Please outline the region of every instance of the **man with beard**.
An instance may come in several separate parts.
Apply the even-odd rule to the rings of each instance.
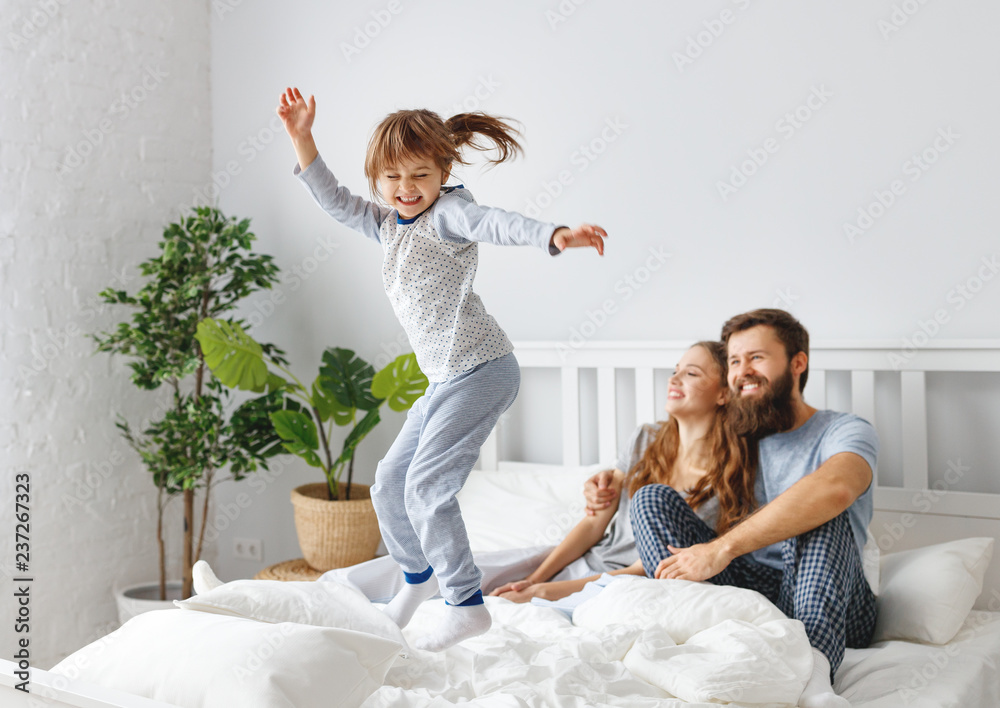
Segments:
[[[831,688],[831,680],[842,659],[845,647],[867,647],[876,621],[875,597],[863,574],[862,553],[872,515],[871,487],[879,443],[873,427],[858,416],[810,407],[801,397],[808,375],[808,333],[796,319],[783,310],[763,309],[732,317],[723,327],[722,338],[727,347],[730,421],[738,433],[758,441],[757,511],[721,537],[702,522],[673,488],[650,484],[635,493],[630,508],[633,531],[646,574],[654,578],[700,581],[750,588],[765,595],[790,617],[802,621],[814,650],[814,672],[799,705],[813,708],[848,706]],[[589,481],[588,498],[598,506],[604,501],[595,491],[600,479]]]

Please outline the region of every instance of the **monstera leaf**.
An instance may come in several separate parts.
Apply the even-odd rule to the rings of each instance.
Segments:
[[[227,387],[258,392],[262,392],[267,388],[277,387],[280,377],[270,374],[263,358],[261,346],[242,330],[238,323],[229,323],[223,320],[207,318],[198,323],[195,336],[201,347],[206,363],[216,377]]]
[[[320,416],[321,420],[325,422],[332,417],[337,425],[342,426],[351,423],[354,419],[356,408],[342,405],[337,399],[333,389],[332,381],[327,377],[320,375],[312,385],[312,400]]]
[[[312,419],[306,414],[298,411],[288,410],[282,410],[271,413],[270,418],[276,431],[283,441],[283,445],[288,451],[301,457],[310,465],[316,467],[322,467],[322,463],[316,451],[319,447],[318,435],[316,426]]]
[[[399,412],[408,410],[418,398],[424,394],[428,385],[428,380],[419,367],[414,353],[401,355],[374,376],[371,386],[372,395],[380,399],[385,399],[392,410]]]
[[[324,351],[320,371],[320,377],[325,380],[322,384],[324,389],[329,391],[343,407],[355,408],[363,410],[370,410],[377,407],[382,402],[371,394],[371,382],[375,372],[368,363],[355,355],[354,351],[333,346]]]

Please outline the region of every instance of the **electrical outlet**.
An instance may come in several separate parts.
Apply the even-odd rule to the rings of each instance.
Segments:
[[[260,562],[263,558],[262,549],[262,541],[259,539],[243,538],[234,538],[233,544],[233,557],[240,559]]]

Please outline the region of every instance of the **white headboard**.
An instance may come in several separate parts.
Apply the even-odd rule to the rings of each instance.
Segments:
[[[803,396],[813,407],[828,408],[828,379],[849,380],[849,410],[878,426],[883,410],[876,416],[876,373],[898,377],[898,420],[892,421],[902,432],[901,469],[887,470],[881,460],[876,473],[874,496],[875,515],[871,529],[884,553],[970,536],[1000,536],[1000,494],[956,491],[940,480],[931,483],[928,461],[927,373],[943,372],[1000,372],[1000,340],[942,340],[925,342],[923,346],[901,349],[899,342],[823,341],[811,344],[808,382]],[[656,369],[671,370],[691,342],[588,342],[570,345],[564,342],[516,342],[514,351],[522,369],[560,369],[561,457],[564,466],[581,465],[581,370],[596,369],[598,456],[600,461],[615,460],[618,446],[617,370],[628,369],[634,372],[634,421],[651,422],[664,417],[656,408],[654,382]],[[985,590],[977,606],[1000,611],[1000,559],[993,562]],[[499,445],[496,430],[481,450],[481,467],[497,470]],[[1000,475],[1000,461],[990,470],[977,470],[978,474]],[[895,487],[886,484],[887,478],[896,481]]]

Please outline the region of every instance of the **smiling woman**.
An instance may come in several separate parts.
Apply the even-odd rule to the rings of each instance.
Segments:
[[[706,525],[722,533],[754,510],[754,453],[751,446],[731,432],[726,413],[727,392],[723,346],[718,342],[698,342],[683,354],[670,378],[665,409],[670,419],[653,425],[640,425],[621,451],[615,469],[600,473],[587,484],[592,501],[587,515],[530,575],[522,580],[505,584],[490,593],[521,603],[536,597],[550,601],[581,590],[587,582],[597,579],[601,573],[645,575],[635,543],[629,509],[633,495],[648,485],[670,486]]]

